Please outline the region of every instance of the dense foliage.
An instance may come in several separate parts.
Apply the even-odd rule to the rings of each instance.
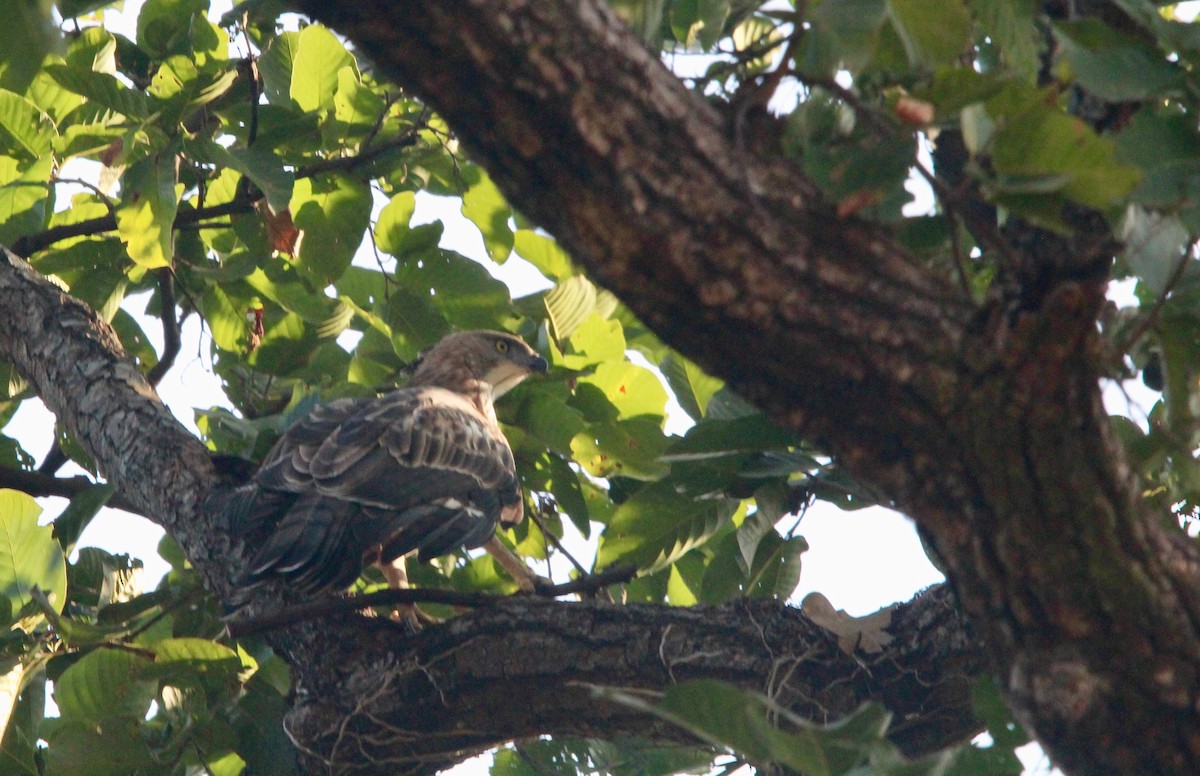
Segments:
[[[106,318],[141,369],[158,380],[179,351],[180,319],[198,315],[211,342],[213,366],[234,409],[201,408],[196,420],[212,453],[258,460],[294,417],[320,399],[373,394],[403,382],[406,363],[449,331],[484,327],[517,332],[550,358],[551,375],[519,386],[498,408],[521,472],[531,519],[504,538],[533,563],[556,554],[567,521],[598,547],[579,572],[633,563],[640,576],[614,590],[620,600],[688,605],[792,594],[806,545],[795,526],[814,498],[856,508],[872,501],[827,455],[796,438],[661,341],[616,299],[582,274],[554,239],[510,207],[486,173],[463,153],[450,126],[320,25],[277,15],[276,3],[252,1],[213,21],[206,0],[147,0],[130,37],[105,29],[101,2],[58,2],[62,25],[47,27],[46,4],[28,0],[0,8],[0,241]],[[1200,230],[1197,29],[1147,2],[1119,0],[1120,24],[1096,16],[1061,18],[1022,0],[837,0],[793,5],[739,0],[613,0],[646,45],[696,67],[689,85],[730,116],[734,143],[772,149],[816,184],[840,216],[883,222],[913,254],[982,300],[999,273],[1004,219],[1019,219],[1058,234],[1078,229],[1084,208],[1097,212],[1123,245],[1115,275],[1134,278],[1140,307],[1114,310],[1102,323],[1113,379],[1143,371],[1146,384],[1166,392],[1145,427],[1114,419],[1152,499],[1183,520],[1200,505],[1200,472],[1194,459],[1200,301],[1190,246]],[[18,440],[0,435],[1,517],[0,614],[12,625],[1,641],[8,699],[19,693],[4,731],[0,772],[30,774],[287,774],[296,766],[280,722],[288,704],[288,668],[257,636],[235,641],[222,634],[221,609],[170,537],[159,548],[174,569],[156,590],[142,594],[129,584],[138,561],[86,547],[68,562],[84,525],[117,495],[110,486],[51,479],[66,457],[99,474],[82,449],[63,433],[53,460],[38,466]],[[885,739],[890,717],[876,706],[829,730],[790,720],[768,700],[716,684],[680,685],[658,705],[611,689],[608,696],[696,730],[706,748],[658,748],[639,741],[537,740],[500,751],[492,773],[704,771],[712,761],[775,764],[804,773],[1018,773],[1011,747],[1024,742],[984,682],[977,711],[991,726],[995,748],[964,748],[906,765]],[[442,223],[411,224],[419,196],[455,197],[498,265],[515,253],[544,275],[547,290],[516,298],[479,263],[441,246]],[[455,554],[409,570],[416,585],[508,594],[516,585],[484,555]],[[33,393],[20,375],[0,364],[0,428]],[[49,526],[37,526],[38,507],[19,491],[72,495],[70,507]],[[934,187],[936,213],[905,214],[913,168]],[[663,431],[669,395],[694,423],[681,437]],[[167,348],[156,353],[142,325],[162,325]],[[377,590],[383,579],[368,570],[355,590]],[[60,717],[42,715],[50,680]],[[97,170],[82,188],[63,168]],[[940,137],[933,168],[917,150]]]

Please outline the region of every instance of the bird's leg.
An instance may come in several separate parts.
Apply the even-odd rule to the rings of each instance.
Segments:
[[[406,566],[406,558],[402,556],[386,563],[382,562],[377,563],[391,589],[408,589],[408,584]],[[393,620],[404,623],[415,631],[420,630],[421,626],[419,609],[414,603],[396,605],[391,616]]]
[[[510,574],[517,583],[520,589],[525,592],[532,592],[536,590],[539,578],[533,571],[529,569],[521,559],[504,545],[497,536],[493,535],[482,547]]]

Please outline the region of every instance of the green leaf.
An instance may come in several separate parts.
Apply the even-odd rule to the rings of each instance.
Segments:
[[[967,0],[969,6],[978,26],[1000,53],[999,58],[1007,68],[1029,83],[1034,82],[1041,64],[1040,57],[1046,43],[1038,18],[1040,7],[1034,0]]]
[[[393,256],[398,255],[411,230],[409,224],[415,208],[415,194],[409,190],[396,193],[381,210],[375,225],[375,241],[380,250]]]
[[[299,34],[292,64],[289,95],[303,111],[315,111],[319,109],[332,109],[337,88],[339,71],[345,67],[351,68],[357,75],[357,67],[354,58],[340,41],[324,26],[313,24],[304,28]]]
[[[108,484],[98,484],[84,490],[72,498],[66,509],[53,522],[53,536],[59,543],[64,554],[70,554],[83,531],[99,511],[107,502],[115,491],[115,486]]]
[[[174,153],[165,151],[135,163],[129,167],[122,179],[122,200],[116,211],[118,234],[125,243],[130,257],[137,266],[148,269],[170,266],[173,259],[173,227],[178,208],[176,185],[177,170]]]
[[[671,353],[660,363],[660,368],[680,405],[695,422],[703,419],[710,399],[723,385],[723,381],[705,374],[702,370],[689,360],[675,353]]]
[[[551,238],[527,229],[521,229],[514,234],[514,247],[517,254],[532,264],[544,275],[553,280],[562,280],[573,275],[574,271],[569,255]]]
[[[675,441],[663,456],[663,460],[668,462],[695,461],[738,455],[751,452],[786,449],[790,445],[795,443],[794,437],[764,414],[756,413],[730,420],[721,420],[710,417],[690,428],[682,439]]]
[[[1049,104],[1042,93],[1030,87],[1015,84],[987,102],[987,111],[997,123],[992,144],[992,161],[997,173],[1011,179],[998,181],[1000,193],[1033,194],[1033,197],[1003,196],[1001,202],[1028,214],[1039,215],[1039,202],[1047,202],[1043,195],[1056,192],[1081,204],[1103,210],[1119,205],[1138,183],[1140,172],[1135,168],[1119,164],[1115,159],[1113,142],[1097,136],[1079,120],[1066,114]],[[1033,184],[1034,188],[1021,188],[1021,181]],[[1043,179],[1049,184],[1044,188],[1037,182]]]
[[[1175,91],[1182,86],[1183,74],[1153,46],[1112,29],[1095,17],[1055,23],[1054,29],[1059,48],[1076,82],[1089,92],[1108,102],[1127,102],[1144,100]]]
[[[4,141],[2,149],[24,159],[37,159],[50,153],[56,132],[54,124],[50,117],[30,101],[14,93],[0,89],[0,136]]]
[[[50,194],[49,179],[53,171],[55,161],[52,155],[48,154],[30,164],[19,176],[0,187],[0,244],[9,244],[19,237],[35,233],[45,228],[48,212],[54,206]]]
[[[633,563],[645,573],[651,573],[667,567],[690,550],[702,544],[731,519],[733,504],[727,500],[695,500],[680,496],[671,481],[666,480],[646,486],[619,506],[610,518],[597,554],[597,566],[602,568],[618,562]]]
[[[480,231],[489,257],[497,264],[504,264],[514,247],[514,234],[508,223],[512,213],[502,194],[485,172],[479,170],[479,179],[463,195],[462,214],[472,222]]]
[[[1185,260],[1191,241],[1188,231],[1177,216],[1160,214],[1131,204],[1119,224],[1118,235],[1124,246],[1122,256],[1133,272],[1152,294],[1158,296],[1164,292],[1180,267],[1180,262]]]
[[[824,0],[804,6],[805,16],[811,28],[801,40],[800,52],[797,59],[802,70],[816,76],[830,76],[842,67],[854,73],[860,72],[872,58],[879,39],[881,29],[887,17],[887,5],[885,0]]]
[[[77,69],[66,65],[49,65],[45,69],[63,88],[82,96],[104,108],[134,119],[146,119],[150,112],[148,98],[142,93],[127,87],[110,74]]]
[[[577,275],[561,280],[543,296],[544,304],[554,332],[555,338],[560,341],[568,339],[581,324],[597,310],[599,297],[595,286],[583,276]]]
[[[393,275],[394,282],[399,287],[431,301],[434,307],[444,315],[445,319],[459,329],[485,328],[490,329],[503,329],[511,313],[511,301],[507,285],[492,276],[484,266],[452,251],[436,249],[424,253],[418,261],[411,260],[399,263]]]
[[[672,32],[677,40],[688,49],[698,48],[707,52],[714,46],[721,36],[725,22],[730,12],[730,0],[677,0],[672,4],[670,21]]]
[[[300,32],[286,31],[271,39],[259,60],[259,69],[263,79],[264,92],[272,105],[284,107],[294,107],[296,102],[290,97],[293,69],[300,42]]]
[[[0,87],[16,93],[23,93],[34,77],[36,72],[47,56],[62,47],[62,39],[54,23],[52,0],[9,0],[0,4],[0,51],[4,51],[4,58],[0,65]]]
[[[972,20],[962,0],[887,0],[888,14],[901,41],[911,64],[915,66],[928,66],[950,63],[970,48],[972,41]]]
[[[246,315],[251,310],[238,308],[227,294],[215,284],[208,287],[203,296],[201,307],[214,342],[218,348],[230,352],[238,352],[244,346],[247,329]]]
[[[554,365],[560,364],[568,369],[581,370],[606,361],[625,361],[626,344],[621,321],[614,319],[606,319],[594,312],[572,334],[561,354],[555,350]]]
[[[116,718],[144,719],[156,692],[156,682],[149,678],[152,661],[144,655],[125,649],[99,648],[87,654],[63,673],[55,683],[54,698],[64,718],[95,725],[110,723]]]
[[[632,363],[607,361],[599,364],[592,375],[579,378],[577,391],[586,386],[595,386],[616,409],[618,419],[629,419],[643,417],[660,419],[664,417],[667,394],[658,378],[647,369]]]
[[[49,745],[45,752],[46,776],[112,776],[116,774],[154,773],[148,770],[158,764],[132,721],[120,726],[110,724],[100,731],[96,725],[72,719],[47,719],[40,732]]]
[[[297,255],[298,263],[316,280],[323,283],[332,283],[346,270],[361,243],[370,219],[372,201],[369,187],[356,179],[338,174],[322,174],[311,178],[296,180],[290,206],[294,224],[303,232]]]
[[[66,567],[62,549],[55,540],[50,526],[38,526],[37,519],[42,511],[32,497],[14,490],[0,489],[0,592],[7,607],[5,622],[13,622],[32,600],[30,592],[35,587],[41,590],[50,600],[55,611],[61,611],[66,599]]]
[[[191,48],[193,25],[205,24],[204,13],[208,5],[207,0],[147,0],[139,12],[137,23],[137,45],[156,59],[164,59],[172,54],[180,54]]]
[[[1188,115],[1146,108],[1136,113],[1128,127],[1116,137],[1116,159],[1119,163],[1137,166],[1141,171],[1141,181],[1133,195],[1134,200],[1150,207],[1169,209],[1181,208],[1195,210],[1200,199],[1200,133]],[[1191,224],[1193,231],[1197,231],[1197,224],[1194,219]]]

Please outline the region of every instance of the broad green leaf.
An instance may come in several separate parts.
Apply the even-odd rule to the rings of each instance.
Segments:
[[[685,47],[691,49],[698,48],[706,52],[713,47],[721,36],[725,22],[730,12],[730,0],[677,0],[672,4],[670,22],[673,35]]]
[[[544,275],[553,280],[562,280],[574,274],[570,258],[554,239],[527,229],[521,229],[514,234],[514,247],[517,254],[532,264]]]
[[[888,14],[903,44],[910,62],[915,66],[928,66],[950,63],[971,47],[972,24],[970,16],[962,0],[887,0]]]
[[[633,563],[646,574],[665,568],[692,549],[702,544],[731,519],[733,508],[727,500],[697,500],[681,497],[668,479],[646,486],[619,506],[609,520],[597,554],[597,567],[606,567],[617,562]]]
[[[122,180],[122,200],[117,209],[118,234],[125,243],[130,257],[138,266],[148,269],[170,266],[173,259],[174,222],[178,208],[175,154],[165,151],[130,165]]]
[[[955,113],[970,105],[986,100],[1000,92],[1008,82],[1003,78],[994,74],[981,73],[968,66],[939,67],[934,74],[933,81],[928,87],[914,91],[915,96],[932,103],[935,107],[938,114],[943,116]]]
[[[1157,296],[1165,291],[1171,280],[1176,274],[1189,249],[1190,235],[1177,216],[1160,214],[1131,204],[1120,222],[1118,235],[1124,246],[1122,256],[1134,273],[1150,292]]]
[[[208,5],[207,0],[147,0],[139,12],[137,23],[137,44],[155,58],[163,59],[172,54],[183,53],[191,48],[193,27],[197,24],[205,24],[204,13]]]
[[[183,56],[175,56],[162,63],[149,88],[149,93],[161,101],[161,121],[174,123],[186,116],[187,112],[214,101],[228,91],[237,80],[237,70],[231,67],[211,73],[198,70],[191,58]]]
[[[333,109],[339,71],[347,66],[357,73],[355,60],[342,43],[325,27],[314,24],[306,27],[300,32],[292,64],[289,95],[303,111],[315,111],[319,109]]]
[[[49,180],[54,168],[54,158],[48,154],[30,164],[18,177],[0,186],[0,244],[10,244],[19,237],[35,233],[45,228],[48,212],[53,206],[53,201],[50,197],[50,185]]]
[[[678,563],[671,565],[667,587],[667,599],[672,606],[694,606],[700,601],[694,592],[684,579]]]
[[[661,456],[668,444],[668,438],[664,435],[656,418],[637,418],[624,421],[591,424],[571,440],[571,453],[573,458],[588,473],[597,477],[609,477],[617,475],[638,480],[656,480],[668,473],[669,467],[661,461]]]
[[[338,174],[322,174],[318,176],[296,180],[289,208],[295,224],[303,232],[298,251],[298,262],[314,279],[324,283],[334,282],[349,265],[362,240],[369,222],[372,201],[369,187],[354,178]]]
[[[703,419],[709,400],[724,385],[721,380],[709,376],[689,360],[672,352],[660,363],[660,368],[680,405],[695,422]]]
[[[30,670],[14,659],[10,659],[5,665],[12,665],[6,678],[10,683],[14,675],[21,680],[15,688],[10,684],[13,703],[0,713],[0,728],[3,732],[3,741],[0,747],[0,769],[15,776],[42,776],[35,758],[38,751],[39,729],[44,718],[46,702],[45,690],[46,684],[44,673]]]
[[[1154,46],[1120,33],[1093,17],[1055,23],[1054,30],[1060,51],[1070,69],[1070,76],[1087,91],[1108,102],[1128,102],[1145,100],[1166,93],[1175,91],[1182,86],[1183,73],[1165,59]]]
[[[226,293],[218,286],[214,284],[207,289],[202,300],[201,307],[215,345],[224,351],[237,352],[243,347],[248,329],[246,316],[251,310],[238,308]]]
[[[525,391],[525,399],[517,411],[516,419],[523,431],[533,436],[543,445],[554,451],[564,455],[570,455],[572,439],[584,428],[584,419],[580,412],[566,403],[560,396],[554,394],[549,388],[537,384]]]
[[[1186,115],[1146,108],[1138,112],[1124,131],[1116,139],[1116,160],[1123,164],[1135,165],[1142,171],[1140,183],[1133,193],[1133,200],[1150,207],[1165,209],[1180,209],[1192,231],[1200,231],[1200,216],[1197,212],[1197,203],[1200,199],[1200,135],[1194,122]]]
[[[393,256],[398,254],[410,231],[409,223],[415,208],[415,194],[409,190],[396,193],[381,210],[375,225],[375,241],[380,250]]]
[[[729,420],[723,420],[710,417],[690,428],[682,439],[676,439],[662,459],[670,462],[693,461],[720,458],[752,452],[785,449],[796,441],[790,433],[782,429],[767,416],[758,412]]]
[[[23,93],[34,77],[39,67],[48,55],[62,48],[62,38],[54,23],[52,0],[8,0],[0,5],[0,51],[4,52],[3,61],[0,61],[0,88],[17,93]]]
[[[594,311],[573,333],[567,343],[558,361],[568,369],[580,370],[607,361],[623,361],[625,357],[626,345],[621,321],[613,319],[606,319]]]
[[[834,776],[850,773],[853,767],[865,764],[873,752],[893,749],[882,739],[891,717],[882,707],[868,705],[838,723],[823,728],[799,719],[767,698],[715,680],[697,680],[670,685],[659,705],[653,706],[640,697],[609,689],[601,689],[601,696],[650,713],[679,726],[711,744],[732,749],[760,768],[776,765],[812,776]]]
[[[21,158],[35,159],[45,156],[50,152],[53,140],[57,133],[53,122],[50,117],[30,101],[9,91],[0,89],[0,138],[3,142],[2,151]]]
[[[115,491],[115,486],[108,484],[98,484],[88,488],[73,497],[65,510],[53,522],[53,536],[61,546],[64,554],[70,554],[83,531],[99,511],[107,502]]]
[[[487,174],[480,169],[479,178],[463,195],[462,214],[480,230],[488,255],[496,264],[503,264],[512,252],[514,244],[514,234],[508,223],[512,213],[503,196]]]
[[[149,678],[152,661],[142,654],[124,649],[102,648],[90,652],[65,671],[55,683],[54,698],[64,718],[92,724],[104,724],[120,717],[143,719],[155,694],[157,684]]]
[[[0,612],[5,622],[12,623],[32,600],[30,592],[35,586],[44,593],[56,611],[61,611],[66,599],[66,567],[62,549],[54,539],[51,526],[38,526],[37,519],[41,511],[32,497],[14,490],[0,489],[0,593],[6,612]]]
[[[1038,23],[1038,17],[1041,7],[1033,0],[967,0],[967,4],[979,27],[990,40],[990,44],[999,49],[999,58],[1006,68],[1028,82],[1034,82],[1041,63],[1040,55],[1046,44],[1045,36]]]
[[[178,680],[183,676],[189,676],[212,692],[232,689],[237,683],[239,673],[242,669],[242,662],[235,651],[226,646],[207,639],[197,638],[168,638],[153,644],[155,658],[153,666],[145,671],[145,676],[156,676],[165,680]]]
[[[45,776],[112,776],[116,774],[131,774],[150,773],[157,763],[132,720],[122,725],[107,725],[102,731],[93,723],[65,717],[61,719],[48,719],[40,732],[49,745],[45,752],[46,769]]]
[[[365,138],[378,125],[387,109],[387,104],[383,98],[362,81],[355,70],[349,67],[342,67],[338,72],[338,83],[334,99],[334,121],[324,122],[322,126],[323,134],[327,131],[337,132],[334,145],[352,145]]]
[[[887,5],[885,0],[823,0],[804,6],[806,20],[812,25],[801,41],[798,63],[805,72],[818,76],[832,75],[841,67],[857,73],[870,61],[875,51],[881,29],[887,17]]]
[[[545,293],[543,298],[546,311],[552,325],[555,338],[560,341],[568,339],[574,332],[597,308],[598,295],[596,287],[581,274],[563,279]]]
[[[658,378],[647,369],[632,363],[607,361],[599,364],[593,374],[579,379],[578,386],[595,386],[617,410],[617,418],[624,419],[647,417],[660,419],[664,417],[667,394]]]
[[[150,109],[148,98],[143,94],[126,86],[113,76],[106,73],[80,70],[69,66],[56,64],[47,66],[46,71],[63,87],[105,108],[134,119],[144,119],[148,117]]]
[[[422,254],[419,260],[409,260],[399,263],[391,278],[398,287],[428,299],[454,327],[461,329],[503,329],[509,317],[511,301],[507,285],[495,278],[480,264],[452,251],[435,249]],[[414,233],[423,228],[418,226]]]
[[[1010,87],[987,102],[987,111],[997,123],[992,143],[992,159],[996,172],[1011,179],[1000,181],[1000,190],[1032,195],[1033,199],[1003,198],[1006,204],[1028,210],[1029,214],[1037,215],[1038,196],[1057,192],[1081,204],[1103,210],[1116,206],[1134,189],[1140,177],[1137,169],[1116,163],[1112,141],[1097,136],[1080,121],[1049,105],[1041,93],[1031,88],[1019,85]],[[1048,181],[1049,188],[1041,189],[1038,180]],[[1022,180],[1032,184],[1034,188],[1020,188]]]
[[[259,60],[259,69],[263,79],[264,92],[272,105],[284,107],[294,106],[295,102],[290,95],[294,63],[298,53],[301,33],[286,31],[271,39]]]

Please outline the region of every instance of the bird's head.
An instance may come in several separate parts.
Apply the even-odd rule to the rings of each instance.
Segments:
[[[547,361],[520,338],[507,333],[491,331],[470,331],[448,335],[423,355],[414,373],[411,385],[431,385],[459,391],[472,383],[484,382],[490,386],[492,398],[497,398],[513,388],[532,372],[545,373],[548,369]]]

